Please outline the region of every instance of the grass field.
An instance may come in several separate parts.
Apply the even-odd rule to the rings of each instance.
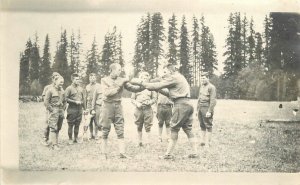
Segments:
[[[45,111],[42,103],[19,103],[19,136],[20,158],[19,162],[21,170],[75,170],[86,171],[90,170],[99,171],[131,171],[156,172],[160,171],[169,172],[284,172],[300,172],[300,123],[267,123],[260,120],[279,119],[300,120],[299,115],[294,117],[291,110],[291,106],[289,102],[285,102],[282,109],[278,109],[279,102],[261,102],[230,100],[219,100],[215,110],[213,135],[211,148],[199,147],[199,159],[189,159],[182,157],[191,151],[187,138],[183,131],[180,131],[178,144],[175,150],[176,159],[172,161],[158,159],[158,156],[164,154],[168,141],[158,142],[158,128],[156,118],[152,130],[152,139],[149,144],[141,148],[137,146],[136,138],[137,138],[136,128],[133,122],[133,107],[128,99],[124,99],[125,130],[126,152],[133,159],[118,159],[117,139],[113,127],[109,137],[109,157],[107,161],[101,153],[101,145],[93,141],[87,141],[81,144],[67,145],[67,124],[64,122],[60,136],[60,142],[62,149],[58,151],[54,151],[40,144],[42,140]],[[194,131],[199,139],[199,128],[197,119],[194,119]],[[196,106],[196,100],[192,102]]]

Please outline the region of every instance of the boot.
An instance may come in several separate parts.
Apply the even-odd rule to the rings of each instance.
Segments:
[[[174,139],[170,139],[170,141],[168,145],[167,151],[163,156],[159,156],[160,159],[174,159],[174,158],[173,154],[172,154],[177,142],[177,138],[176,140]]]
[[[171,130],[170,127],[166,127],[167,140],[170,141],[171,134]]]
[[[142,132],[138,131],[138,146],[142,147],[143,146],[142,141]]]
[[[162,137],[163,127],[159,127],[159,142],[162,142]]]
[[[107,139],[103,139],[102,144],[102,152],[105,156],[106,160],[107,158],[107,144],[108,140]]]
[[[207,131],[201,131],[201,137],[200,144],[201,146],[205,146],[206,132]]]
[[[193,153],[188,155],[188,158],[197,158],[198,156],[197,152],[198,154],[197,147],[196,138],[189,138],[189,141],[193,150]]]
[[[146,142],[144,143],[149,144],[150,144],[151,138],[151,132],[149,131],[150,132],[146,132]]]
[[[207,132],[207,147],[210,147],[211,145],[212,132]]]
[[[129,157],[126,155],[125,154],[125,144],[124,139],[118,139],[118,143],[119,147],[120,158],[131,158]]]

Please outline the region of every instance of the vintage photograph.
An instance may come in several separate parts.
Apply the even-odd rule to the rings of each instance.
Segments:
[[[7,11],[2,14],[13,24],[7,24],[6,30],[18,34],[8,39],[14,47],[6,56],[13,63],[18,63],[19,78],[18,99],[18,117],[19,169],[23,171],[85,171],[108,172],[248,172],[255,173],[266,172],[299,173],[300,167],[300,14],[295,12],[245,11],[220,11],[220,13],[195,11],[110,11],[54,12]]]

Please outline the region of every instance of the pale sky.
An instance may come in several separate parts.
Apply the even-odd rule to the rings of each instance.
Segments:
[[[38,32],[41,57],[46,34],[48,33],[50,38],[50,46],[52,57],[54,57],[56,48],[56,42],[59,41],[60,33],[62,28],[67,30],[68,40],[73,30],[76,34],[78,29],[80,29],[82,38],[83,48],[83,55],[90,48],[95,35],[99,51],[101,51],[104,40],[104,36],[108,30],[112,30],[113,26],[117,26],[117,29],[122,32],[123,40],[122,39],[124,58],[127,63],[132,60],[134,52],[134,43],[136,39],[136,29],[142,16],[146,15],[146,12],[138,12],[134,13],[122,12],[106,12],[100,13],[96,12],[90,13],[85,12],[75,13],[65,13],[61,12],[57,13],[43,13],[37,12],[33,13],[25,12],[5,12],[3,15],[4,20],[6,20],[5,25],[4,49],[8,51],[4,53],[6,59],[12,62],[19,62],[19,53],[25,49],[25,45],[28,38],[34,39],[35,32]],[[211,14],[207,13],[195,13],[188,12],[184,13],[175,13],[178,20],[178,29],[180,30],[181,19],[183,14],[186,16],[187,24],[189,33],[192,29],[192,18],[194,14],[199,20],[203,14],[206,20],[206,24],[210,29],[215,38],[215,42],[218,55],[218,73],[222,72],[223,66],[222,64],[224,59],[223,55],[224,51],[225,39],[228,31],[227,29],[229,13]],[[253,13],[245,12],[248,18],[253,17],[254,21],[254,29],[259,32],[263,32],[263,22],[264,16],[269,12]],[[171,17],[172,13],[163,13],[165,32],[167,37],[168,25],[167,21]],[[241,15],[245,14],[241,11]],[[168,50],[165,47],[165,52]]]

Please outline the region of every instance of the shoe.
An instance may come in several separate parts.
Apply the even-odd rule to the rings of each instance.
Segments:
[[[77,139],[76,139],[72,142],[74,143],[78,143]]]
[[[158,141],[161,142],[163,141],[161,137],[159,137]]]
[[[141,141],[138,145],[139,147],[143,147],[143,143]]]
[[[60,150],[60,147],[57,145],[53,145],[52,148],[54,150]]]
[[[96,139],[94,138],[96,137],[92,136],[88,139],[91,140]]]
[[[101,138],[99,136],[95,136],[95,140],[99,140]]]
[[[43,140],[45,141],[42,141],[42,145],[46,146],[50,145],[49,144],[47,140]]]
[[[205,143],[201,142],[200,145],[201,146],[205,146]]]
[[[198,154],[190,154],[186,157],[191,158],[198,158],[199,157]]]
[[[162,156],[159,156],[159,159],[166,159],[166,160],[170,159],[174,159],[176,158],[172,155],[170,154],[166,154]]]
[[[69,140],[68,143],[69,145],[73,145],[73,140]]]
[[[122,159],[126,158],[129,159],[131,158],[123,153],[120,153],[120,158],[124,158]]]

